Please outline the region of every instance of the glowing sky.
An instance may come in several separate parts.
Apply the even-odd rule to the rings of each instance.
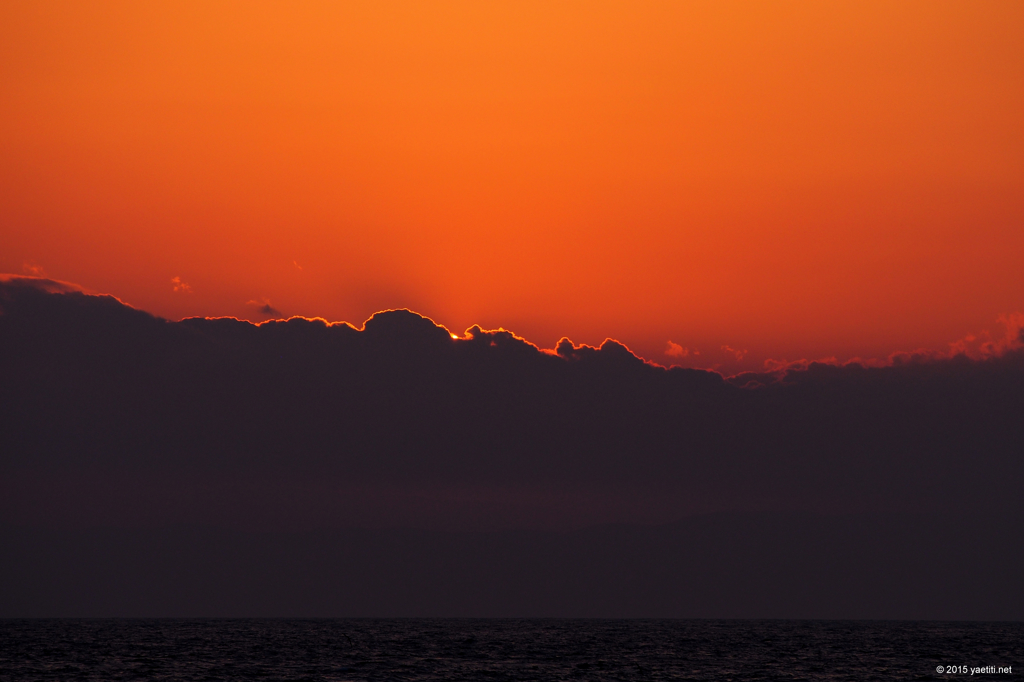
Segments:
[[[937,347],[996,325],[996,316],[1024,308],[1024,3],[929,2],[893,3],[324,2],[150,3],[4,2],[0,7],[0,272],[44,272],[168,317],[221,314],[264,320],[262,309],[360,323],[379,308],[410,307],[454,329],[503,326],[547,348],[565,334],[580,344],[616,337],[650,360],[702,366],[735,364],[733,348],[755,367],[767,358],[882,356],[899,349]]]

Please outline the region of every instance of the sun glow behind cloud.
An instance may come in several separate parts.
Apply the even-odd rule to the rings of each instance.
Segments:
[[[863,3],[857,5],[690,3],[354,3],[5,4],[0,13],[2,163],[0,167],[0,271],[20,271],[26,262],[51,276],[111,292],[161,315],[263,315],[264,306],[304,315],[359,321],[384,308],[411,307],[456,328],[506,326],[548,348],[564,335],[592,345],[611,335],[646,356],[690,364],[761,364],[766,357],[885,357],[897,348],[939,347],[1022,307],[1024,225],[1024,47],[1024,10],[1017,4]],[[666,351],[666,341],[706,353],[681,356]]]

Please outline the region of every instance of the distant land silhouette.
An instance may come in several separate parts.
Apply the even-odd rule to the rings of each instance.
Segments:
[[[652,366],[613,340],[595,349],[565,340],[546,352],[506,331],[471,329],[465,339],[406,309],[377,313],[362,328],[299,318],[256,325],[232,319],[163,320],[106,297],[38,277],[0,279],[0,546],[0,616],[187,615],[473,615],[1024,619],[1024,495],[1024,351],[1014,347],[988,359],[913,357],[882,367],[819,364],[727,378],[712,371]]]

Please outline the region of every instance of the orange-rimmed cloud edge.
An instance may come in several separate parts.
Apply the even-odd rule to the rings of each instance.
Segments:
[[[883,359],[856,357],[843,361],[833,357],[810,360],[805,358],[793,361],[765,359],[763,372],[745,371],[727,374],[720,371],[718,366],[688,368],[719,374],[724,379],[743,387],[754,388],[766,381],[783,381],[788,371],[808,369],[812,365],[884,367],[908,363],[934,362],[962,357],[976,361],[1000,357],[1006,353],[1024,348],[1024,312],[999,315],[996,321],[1003,329],[1002,335],[994,335],[986,329],[949,343],[946,349],[920,348],[912,351],[896,350]],[[196,316],[183,318],[177,322],[192,320],[228,320],[258,327],[286,324],[295,321],[323,324],[326,328],[343,326],[357,332],[365,332],[367,322],[385,313],[406,312],[425,320],[446,333],[453,343],[464,343],[486,335],[525,345],[542,354],[570,359],[592,352],[624,352],[650,367],[667,370],[681,366],[656,362],[638,354],[622,341],[609,337],[599,345],[577,344],[563,336],[553,349],[545,349],[505,328],[485,329],[477,324],[472,325],[460,336],[438,321],[408,308],[387,308],[374,313],[358,327],[347,321],[330,321],[325,318],[296,315],[257,321],[231,316]],[[75,283],[39,276],[0,273],[0,283],[34,288],[53,294],[77,293],[88,296],[109,298],[126,307],[141,310],[116,296],[90,290]],[[279,312],[271,307],[269,300],[249,302],[262,306],[261,313],[274,314]],[[666,355],[675,356],[684,354],[677,351],[680,347],[669,339]]]

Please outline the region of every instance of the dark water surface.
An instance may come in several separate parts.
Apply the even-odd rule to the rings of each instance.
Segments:
[[[661,680],[873,680],[962,679],[984,675],[1004,680],[1019,679],[1024,661],[1024,623],[653,620],[407,619],[83,620],[0,620],[0,680]],[[966,666],[964,674],[937,674],[937,666]],[[970,671],[987,666],[1012,666],[1012,673]]]

